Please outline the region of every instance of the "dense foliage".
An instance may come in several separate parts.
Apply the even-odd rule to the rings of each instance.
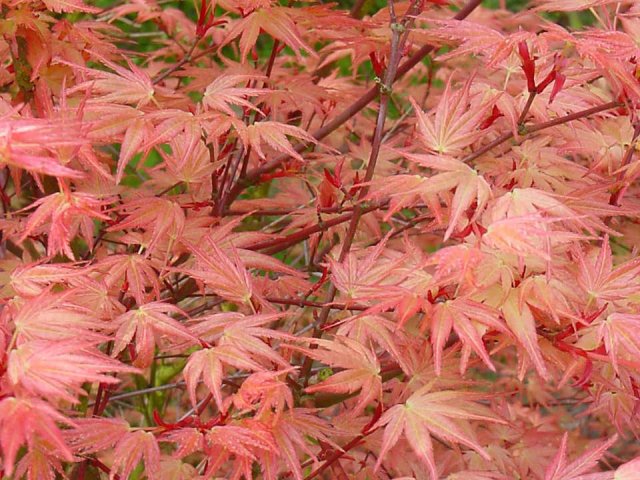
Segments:
[[[296,479],[459,479],[630,480],[639,478],[640,388],[640,161],[636,156],[640,126],[640,3],[630,0],[443,1],[408,0],[403,2],[271,0],[164,1],[0,0],[0,289],[0,468],[6,479]]]

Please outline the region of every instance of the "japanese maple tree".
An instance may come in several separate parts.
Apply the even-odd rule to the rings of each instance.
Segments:
[[[640,158],[640,3],[635,0],[343,0],[333,3],[316,0],[0,0],[0,477],[8,479],[223,479],[640,480]]]

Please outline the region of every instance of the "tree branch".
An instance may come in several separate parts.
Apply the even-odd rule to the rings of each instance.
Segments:
[[[397,76],[397,71],[401,56],[401,52],[407,40],[409,27],[415,15],[419,12],[418,1],[414,1],[409,9],[400,22],[397,21],[393,0],[389,1],[390,20],[390,27],[392,31],[391,50],[389,64],[384,79],[380,87],[380,102],[375,129],[372,141],[372,147],[363,182],[363,187],[358,190],[358,201],[362,201],[367,195],[370,183],[374,175],[382,140],[392,86]],[[359,203],[356,203],[350,223],[342,245],[338,261],[343,263],[350,251],[363,211]],[[322,329],[327,320],[331,310],[331,306],[324,306],[321,311],[312,337],[322,336]],[[312,365],[312,358],[307,356],[302,366],[300,376],[303,380],[304,387],[308,384],[310,370]],[[324,303],[329,304],[333,301],[337,292],[335,285],[331,283]]]
[[[527,127],[523,127],[524,130],[518,142],[519,144],[529,134],[538,132],[542,130],[567,123],[574,120],[584,118],[594,114],[622,106],[623,104],[617,101],[613,101],[601,105],[577,112],[560,117],[556,119],[534,125]],[[498,146],[514,137],[513,132],[509,132],[500,136],[491,142],[483,146],[476,151],[464,157],[463,162],[469,162],[483,155]]]
[[[321,140],[337,129],[363,109],[378,96],[379,90],[377,85],[370,89],[361,97],[339,114],[332,120],[319,129],[312,133],[316,140]],[[257,168],[250,170],[245,177],[242,182],[238,182],[231,191],[229,197],[231,200],[235,198],[248,186],[258,181],[261,175],[271,172],[279,167],[291,157],[285,154],[279,156]],[[433,51],[435,47],[431,45],[425,45],[416,52],[407,60],[397,67],[393,80],[395,81],[407,73],[425,57]],[[456,20],[463,20],[481,4],[482,0],[471,0],[452,18]],[[306,146],[305,142],[295,145],[295,150],[299,153],[305,150]]]
[[[349,221],[353,218],[355,210],[354,206],[354,211],[316,224],[284,237],[257,243],[248,247],[249,250],[262,250],[266,254],[273,254],[278,252],[309,238],[312,234],[325,230],[330,227]],[[387,204],[386,202],[380,203],[371,204],[365,207],[360,207],[361,215],[376,210]]]

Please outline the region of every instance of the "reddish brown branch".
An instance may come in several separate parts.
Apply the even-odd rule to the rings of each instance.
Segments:
[[[335,303],[329,304],[301,299],[295,298],[289,298],[267,297],[266,300],[272,303],[302,307],[323,308],[327,308],[337,310],[343,310],[364,311],[372,307],[359,304]]]
[[[172,66],[170,68],[153,79],[152,82],[155,85],[159,83],[177,71],[190,62],[196,58],[193,55],[193,54],[201,38],[197,38],[194,42],[189,50],[184,56],[181,60]]]
[[[389,65],[385,73],[384,80],[380,87],[380,101],[375,130],[372,141],[372,146],[363,181],[364,186],[358,190],[358,201],[364,199],[368,192],[370,183],[373,178],[382,142],[391,90],[397,75],[397,71],[401,56],[401,52],[407,40],[409,27],[412,23],[415,15],[419,12],[418,1],[414,1],[408,11],[400,21],[397,21],[393,0],[389,1],[390,20],[390,27],[392,34]],[[338,261],[343,263],[350,251],[363,211],[359,204],[356,204],[343,242]],[[325,305],[321,310],[313,336],[319,338],[322,334],[322,329],[327,321],[331,308]],[[307,385],[312,364],[312,358],[307,355],[301,369],[301,376],[305,387]],[[337,292],[335,285],[331,283],[324,303],[329,304],[333,301]]]
[[[349,221],[353,218],[354,214],[352,211],[339,216],[305,228],[297,232],[287,236],[257,243],[246,248],[253,250],[262,250],[266,254],[273,254],[278,252],[309,238],[313,234],[323,231],[330,227]],[[376,203],[360,208],[362,214],[370,212],[380,208],[387,203]]]
[[[574,120],[584,118],[594,114],[622,106],[624,104],[614,101],[557,118],[549,121],[526,127],[525,126],[518,144],[523,138],[529,134],[538,132],[548,128],[568,123]],[[514,137],[513,132],[509,132],[500,136],[491,142],[483,146],[476,151],[464,157],[463,162],[469,162],[483,155],[498,146]]]
[[[372,102],[378,96],[379,90],[377,85],[370,89],[361,97],[334,118],[312,134],[318,141],[324,138],[337,129]],[[257,168],[250,170],[242,182],[238,182],[230,193],[229,198],[234,199],[248,186],[253,184],[258,181],[261,175],[268,173],[276,169],[289,159],[289,155],[281,155]],[[416,52],[407,60],[396,68],[393,82],[407,73],[425,57],[433,51],[435,47],[431,45],[425,45]],[[482,0],[470,0],[453,18],[456,20],[463,20],[481,4]],[[305,150],[307,146],[304,142],[295,146],[295,150],[299,153]]]
[[[353,18],[360,18],[361,16],[361,11],[365,4],[366,0],[356,0],[350,12],[350,16]]]
[[[330,467],[348,452],[360,444],[364,438],[375,431],[375,428],[364,433],[362,433],[357,436],[339,450],[335,450],[330,456],[326,458],[323,464],[317,468],[304,478],[304,480],[310,480],[316,477]]]

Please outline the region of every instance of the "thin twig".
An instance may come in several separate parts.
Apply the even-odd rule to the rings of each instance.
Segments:
[[[375,428],[363,433],[362,433],[357,436],[348,443],[339,449],[334,451],[330,456],[326,458],[323,464],[314,470],[303,479],[306,480],[310,480],[318,476],[342,457],[349,451],[359,445],[364,438],[374,432]]]
[[[315,233],[326,230],[328,228],[351,220],[355,214],[355,207],[353,212],[344,214],[334,218],[320,222],[290,235],[272,240],[268,240],[251,245],[245,248],[252,250],[261,250],[266,254],[274,254],[300,242],[308,238]],[[386,202],[372,204],[360,207],[361,215],[378,209],[383,205],[386,205]]]
[[[154,85],[159,83],[181,68],[186,64],[195,59],[193,56],[193,52],[194,52],[198,44],[200,39],[197,39],[186,54],[180,61],[173,65],[169,69],[155,77],[152,81]]]
[[[337,303],[327,304],[320,302],[311,301],[303,299],[293,298],[288,298],[270,297],[270,296],[265,299],[271,303],[296,306],[300,307],[327,308],[337,310],[343,310],[364,311],[372,307],[359,304]]]
[[[634,131],[632,139],[623,157],[618,174],[616,179],[616,183],[621,183],[624,179],[625,173],[625,169],[630,163],[633,157],[633,153],[635,152],[637,140],[640,135],[640,122],[637,122],[634,128]],[[622,198],[631,182],[629,180],[626,185],[617,187],[614,193],[610,197],[609,203],[616,206],[620,206]]]
[[[524,124],[526,119],[526,117],[532,105],[534,100],[536,97],[536,91],[532,91],[534,92],[530,92],[526,103],[525,106],[522,111],[517,122],[518,126],[520,126]]]

